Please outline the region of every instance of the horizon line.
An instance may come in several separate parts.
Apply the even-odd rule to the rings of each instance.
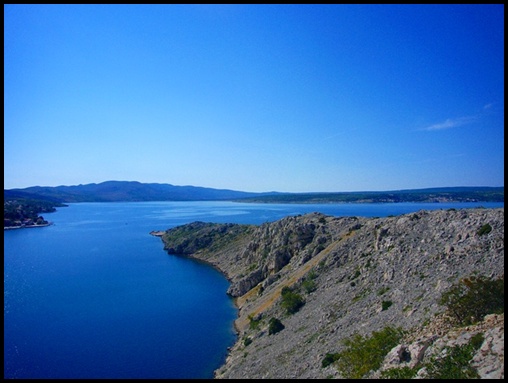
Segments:
[[[277,190],[258,192],[254,192],[235,189],[190,185],[177,185],[168,183],[156,182],[147,182],[118,180],[106,180],[108,181],[96,182],[92,182],[84,184],[83,183],[71,185],[43,186],[39,185],[35,185],[26,187],[4,188],[4,191],[9,190],[21,190],[38,187],[43,188],[74,187],[93,185],[98,185],[110,182],[127,183],[135,183],[143,185],[148,185],[152,184],[161,185],[167,185],[177,187],[184,187],[203,188],[215,190],[223,190],[256,194],[272,193],[287,194],[321,194],[326,193],[330,194],[349,193],[372,193],[393,192],[397,192],[418,190],[439,189],[464,188],[504,188],[504,185],[500,186],[489,186],[485,185],[477,186],[436,186],[428,187],[406,188],[395,189],[375,190],[361,190],[339,191],[311,191],[301,192],[275,191]]]

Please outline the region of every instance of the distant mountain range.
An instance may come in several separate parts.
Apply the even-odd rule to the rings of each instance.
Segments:
[[[98,184],[94,183],[82,185],[47,187],[36,186],[20,189],[10,189],[4,190],[4,199],[35,199],[59,203],[90,202],[179,201],[234,201],[268,203],[298,203],[365,202],[504,202],[504,187],[452,187],[374,192],[304,193],[289,193],[271,192],[259,193],[191,186],[177,186],[169,184],[149,183],[142,183],[134,181],[107,181]]]
[[[276,192],[268,193],[256,193],[191,186],[177,186],[169,184],[149,183],[142,183],[135,181],[107,181],[98,184],[94,183],[82,185],[49,187],[34,186],[22,189],[14,189],[4,190],[4,198],[23,198],[40,199],[58,202],[116,202],[123,201],[127,202],[142,201],[183,201],[230,200],[259,197],[277,194]]]

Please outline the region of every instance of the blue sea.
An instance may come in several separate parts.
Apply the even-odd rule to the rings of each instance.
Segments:
[[[149,235],[151,230],[163,230],[194,221],[260,224],[288,216],[318,211],[332,216],[383,216],[404,214],[424,209],[439,209],[475,207],[503,207],[505,203],[432,203],[364,204],[255,204],[224,202],[142,202],[138,203],[76,203],[42,216],[54,224],[47,227],[4,231],[4,378],[213,378],[213,373],[225,360],[228,348],[237,340],[233,325],[237,315],[232,299],[225,294],[229,284],[221,273],[208,265],[197,261],[167,254],[160,238]]]

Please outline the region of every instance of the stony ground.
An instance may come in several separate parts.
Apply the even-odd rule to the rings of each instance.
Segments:
[[[504,275],[504,209],[476,209],[424,211],[388,218],[332,217],[316,213],[287,218],[260,226],[207,224],[169,230],[162,237],[168,252],[195,257],[206,261],[223,271],[231,282],[228,293],[236,298],[239,316],[235,324],[239,334],[237,343],[231,348],[225,364],[215,372],[217,378],[341,378],[334,364],[322,369],[321,362],[326,354],[340,351],[344,339],[356,333],[366,336],[387,326],[400,327],[412,333],[398,349],[426,349],[413,357],[412,362],[438,352],[458,339],[467,339],[479,329],[449,329],[439,319],[444,308],[438,304],[441,294],[460,279],[475,274],[493,278]],[[485,343],[475,357],[475,364],[482,377],[504,377],[504,317],[487,320],[492,326],[485,325]],[[281,305],[281,290],[287,286],[303,297],[304,304],[295,314],[288,314]],[[270,318],[278,318],[285,328],[276,334],[268,334]],[[396,349],[385,363],[385,367],[409,362],[396,359]],[[480,231],[488,223],[492,231],[480,235]]]

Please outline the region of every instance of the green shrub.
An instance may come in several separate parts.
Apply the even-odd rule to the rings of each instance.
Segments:
[[[377,332],[373,332],[369,338],[356,334],[349,338],[344,340],[343,343],[346,349],[338,353],[337,367],[344,378],[355,379],[360,379],[371,370],[378,370],[386,355],[393,347],[397,345],[403,334],[400,328],[387,327]]]
[[[315,279],[307,278],[302,282],[302,287],[307,294],[308,294],[316,290],[316,282],[313,280]]]
[[[246,347],[252,343],[252,339],[250,337],[246,337],[245,339],[244,337],[244,346]]]
[[[382,301],[382,311],[384,311],[388,309],[392,304],[392,301]]]
[[[475,379],[479,378],[478,372],[470,365],[470,362],[473,357],[475,352],[481,345],[483,341],[483,334],[477,334],[468,342],[470,343],[460,346],[455,346],[449,349],[445,356],[441,358],[434,357],[430,362],[425,365],[428,374],[428,378],[433,379]]]
[[[481,333],[476,333],[467,344],[460,346],[455,346],[451,348],[447,348],[447,352],[442,356],[437,355],[432,357],[431,360],[423,365],[419,364],[412,368],[406,367],[396,368],[392,368],[381,372],[380,378],[391,379],[411,379],[415,377],[419,369],[423,367],[427,370],[427,378],[432,379],[474,379],[479,378],[477,371],[471,366],[470,362],[474,355],[476,350],[480,349],[485,336]]]
[[[477,234],[480,236],[490,233],[492,230],[492,226],[491,228],[490,224],[485,224],[478,230]]]
[[[259,327],[261,320],[261,318],[255,319],[254,318],[252,314],[250,314],[249,316],[248,314],[249,324],[249,328],[253,330],[257,330]]]
[[[463,279],[454,285],[441,296],[439,303],[447,307],[447,313],[460,325],[468,325],[476,323],[482,320],[485,315],[493,313],[504,313],[504,277],[494,280],[488,279],[484,277],[471,276]]]
[[[276,333],[282,331],[285,327],[279,319],[275,318],[271,318],[269,322],[269,335],[275,334]]]
[[[484,340],[484,334],[482,333],[477,333],[471,338],[470,342],[474,349],[474,350],[478,350],[482,345]]]
[[[380,378],[385,379],[411,379],[416,376],[416,375],[418,371],[418,367],[415,367],[411,368],[407,366],[403,366],[405,367],[395,368],[391,368],[381,372]]]
[[[285,309],[288,314],[293,314],[297,312],[305,303],[302,297],[298,294],[294,292],[288,287],[283,287],[281,293],[282,299],[281,306]]]
[[[322,368],[324,368],[335,362],[335,361],[339,359],[339,354],[337,353],[327,353],[323,359],[321,364],[322,366]]]

